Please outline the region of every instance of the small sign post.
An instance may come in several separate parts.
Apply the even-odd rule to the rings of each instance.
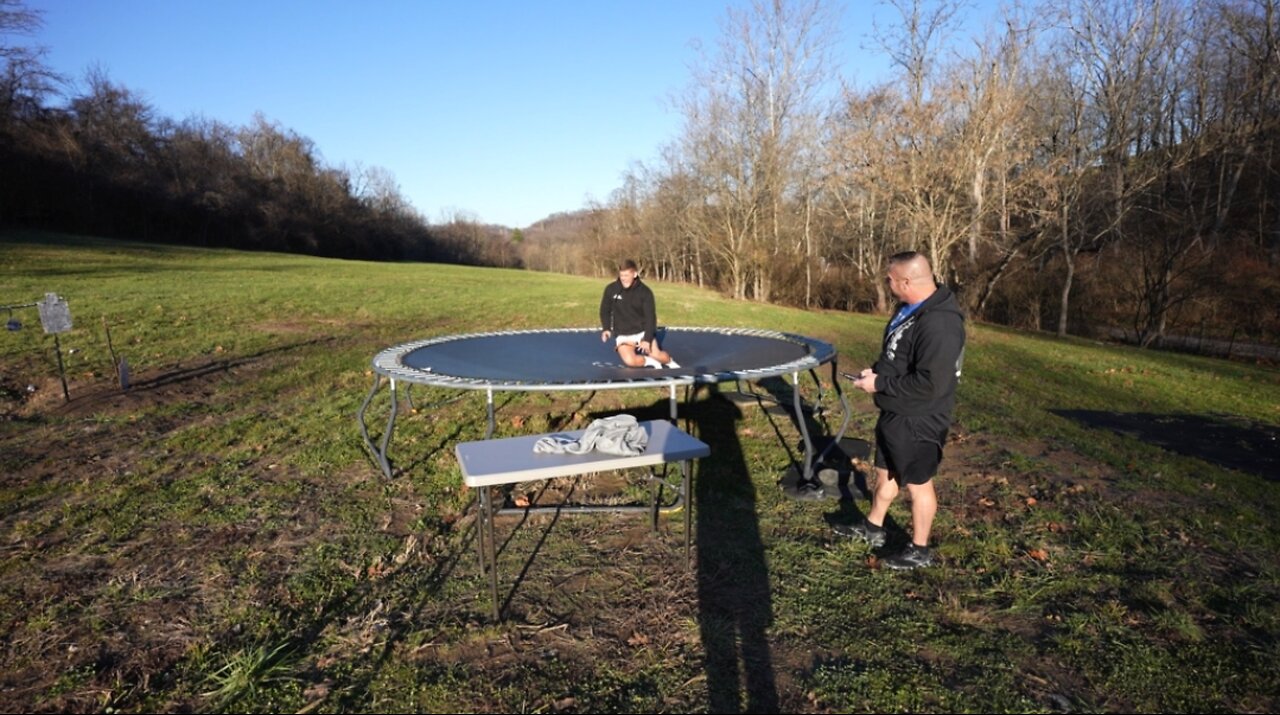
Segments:
[[[116,368],[119,386],[126,392],[129,388],[129,370],[126,358],[117,356],[113,343],[109,325],[106,316],[102,315],[102,322],[113,364]]]
[[[71,316],[67,302],[54,293],[46,293],[43,301],[36,303],[43,328],[46,334],[53,334],[55,341],[55,349],[65,401],[69,402],[69,395],[60,345],[59,334],[70,330],[72,326]]]

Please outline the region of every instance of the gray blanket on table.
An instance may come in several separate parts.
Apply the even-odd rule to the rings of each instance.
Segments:
[[[533,448],[534,453],[567,454],[583,454],[594,451],[623,456],[636,456],[644,453],[647,449],[648,435],[633,415],[622,414],[595,420],[589,425],[580,439],[576,440],[561,435],[552,435],[541,438]]]

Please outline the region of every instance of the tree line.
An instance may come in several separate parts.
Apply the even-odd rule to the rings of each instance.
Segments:
[[[957,36],[967,6],[955,0],[890,0],[892,22],[875,28],[873,37],[894,69],[891,79],[862,88],[831,71],[836,15],[822,0],[756,0],[748,8],[729,11],[718,44],[700,59],[680,100],[684,128],[651,162],[634,165],[608,200],[553,225],[529,227],[523,258],[529,268],[603,275],[618,256],[634,256],[652,277],[718,288],[738,298],[850,310],[885,310],[890,299],[883,285],[884,258],[904,248],[923,251],[976,318],[1015,326],[1086,335],[1119,330],[1146,346],[1178,333],[1275,343],[1280,336],[1280,185],[1276,152],[1280,113],[1280,19],[1277,0],[1060,0],[1038,5],[1014,5],[979,35]]]
[[[102,69],[89,69],[76,90],[69,79],[53,72],[43,63],[44,50],[24,43],[40,28],[40,16],[17,0],[0,0],[0,226],[41,228],[149,241],[293,252],[345,258],[434,261],[481,265],[519,266],[509,231],[457,212],[436,226],[428,223],[403,196],[392,172],[378,166],[327,166],[313,141],[257,113],[246,125],[237,126],[199,116],[178,120],[160,115],[140,94],[110,79]]]
[[[1280,343],[1280,183],[1276,156],[1280,114],[1280,0],[1063,0],[1011,7],[979,34],[959,36],[967,6],[960,0],[887,0],[890,20],[869,33],[894,70],[884,81],[863,87],[834,71],[833,54],[842,48],[835,7],[822,0],[757,0],[726,13],[720,37],[698,59],[678,103],[684,125],[651,161],[628,168],[609,200],[514,231],[460,213],[430,225],[403,196],[392,173],[380,167],[328,166],[312,141],[258,113],[243,127],[197,116],[179,120],[161,116],[139,94],[90,69],[78,89],[43,65],[43,50],[26,45],[40,18],[17,0],[0,0],[0,226],[29,226],[137,239],[375,259],[441,261],[606,276],[623,256],[638,259],[650,277],[714,288],[741,299],[860,311],[889,309],[882,277],[886,257],[905,248],[923,251],[975,319],[1084,336],[1121,332],[1144,345],[1194,337]]]

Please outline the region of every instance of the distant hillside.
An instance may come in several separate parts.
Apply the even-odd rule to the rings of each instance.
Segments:
[[[605,227],[600,224],[610,214],[604,209],[583,209],[576,211],[555,213],[533,224],[524,230],[521,251],[523,266],[529,269],[562,273],[600,275],[608,271],[609,264],[617,260],[615,245],[611,244],[607,250],[599,250],[599,241],[593,241],[591,237],[604,235]]]
[[[525,239],[545,242],[563,240],[575,240],[586,233],[591,223],[594,211],[589,209],[584,209],[576,211],[555,213],[532,224],[524,230]]]

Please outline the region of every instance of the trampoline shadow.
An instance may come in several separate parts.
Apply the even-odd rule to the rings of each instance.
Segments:
[[[1060,409],[1049,411],[1092,428],[1107,429],[1160,447],[1166,450],[1258,476],[1272,482],[1280,481],[1280,428],[1250,421],[1236,416],[1205,414],[1164,414]]]
[[[777,482],[785,494],[797,499],[803,479],[805,450],[803,439],[792,443],[781,427],[780,417],[786,418],[796,432],[802,432],[801,420],[813,443],[814,475],[822,485],[824,497],[848,502],[859,496],[870,498],[865,475],[855,468],[854,459],[869,460],[872,446],[865,440],[843,437],[838,440],[826,418],[830,412],[803,401],[798,414],[794,406],[794,385],[776,376],[757,381],[765,393],[735,393],[730,401],[738,405],[755,404],[761,408],[779,442],[787,452],[790,466]]]
[[[830,496],[839,500],[843,504],[859,498],[869,501],[872,496],[868,482],[868,466],[864,469],[858,469],[855,459],[869,465],[872,457],[873,445],[865,440],[846,437],[833,444],[831,437],[825,437],[815,445],[820,453],[826,450],[826,455],[817,474],[819,480]]]

